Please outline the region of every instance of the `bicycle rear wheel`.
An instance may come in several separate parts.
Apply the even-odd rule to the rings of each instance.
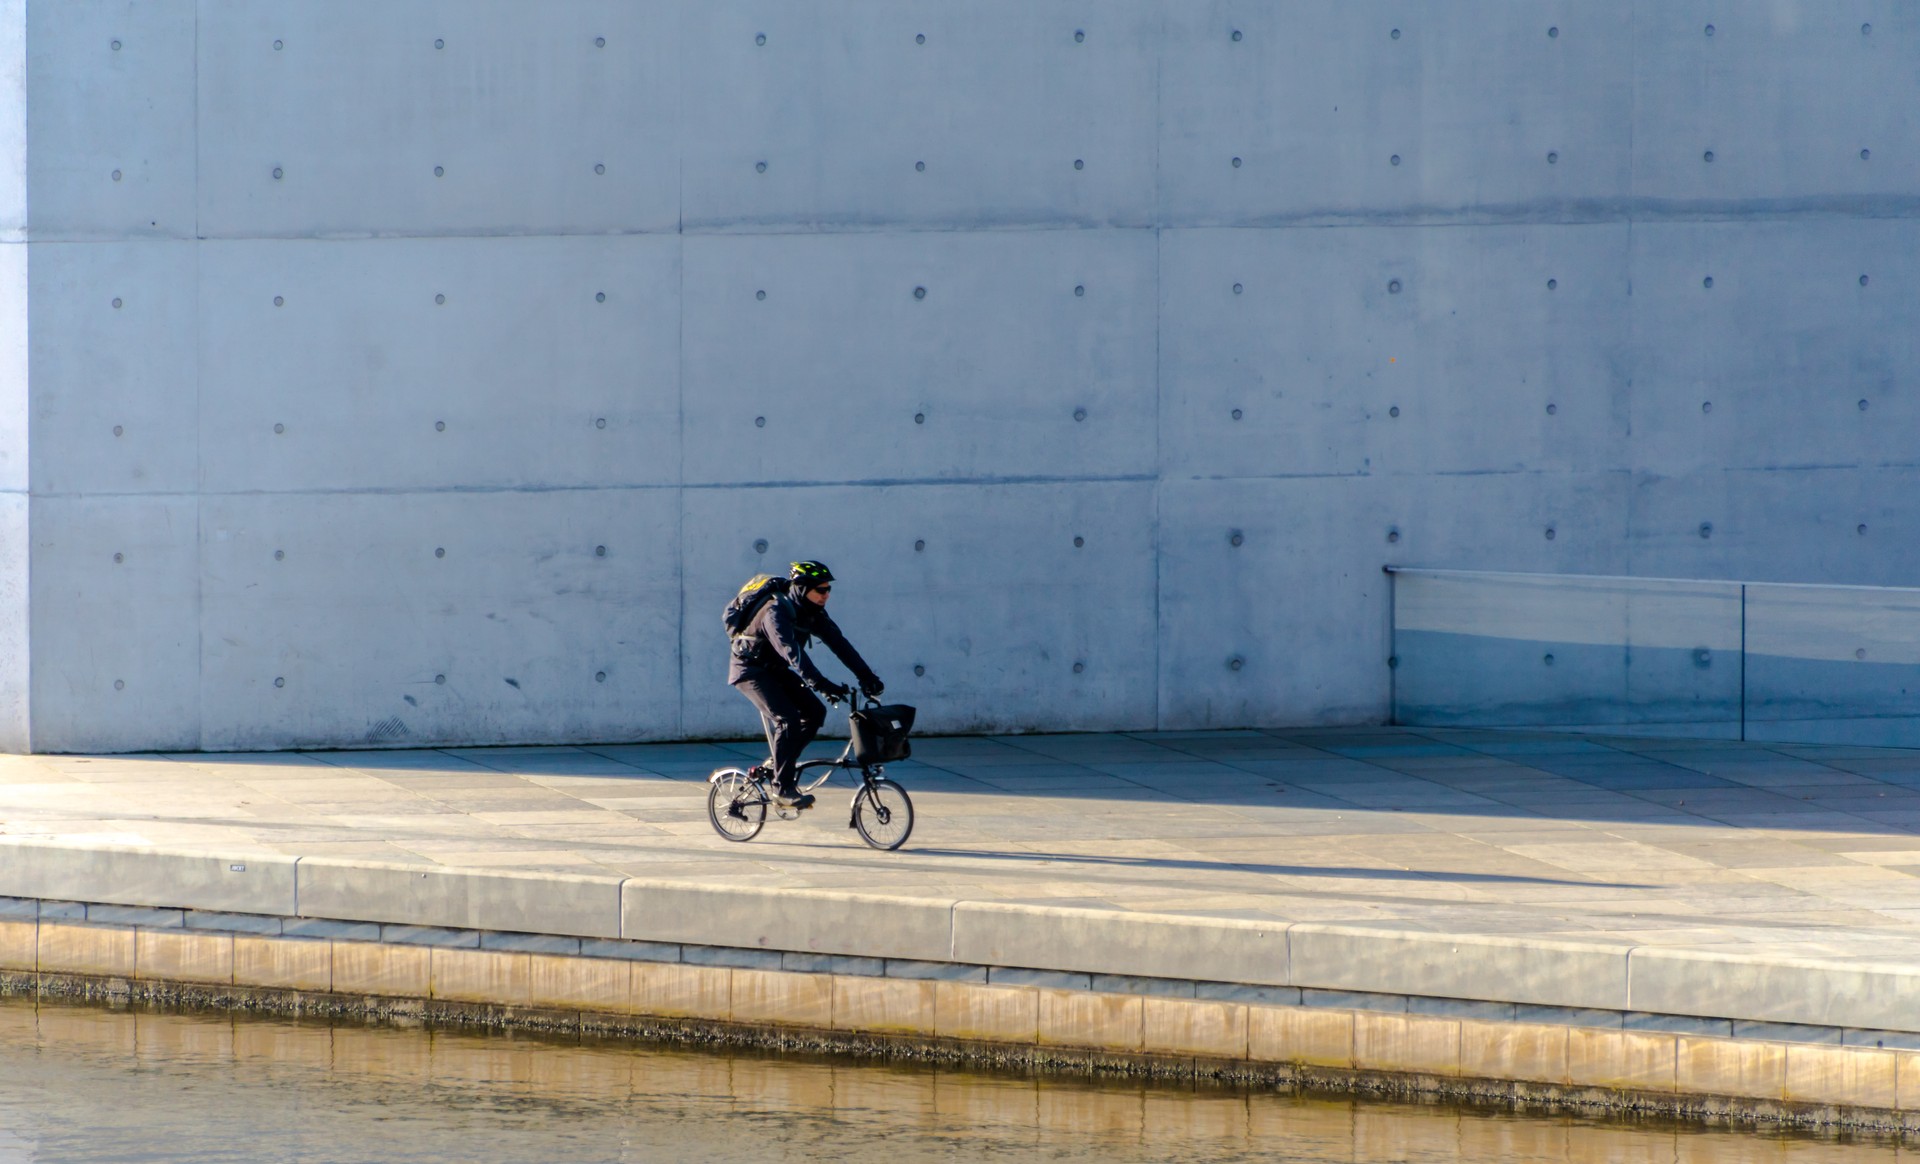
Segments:
[[[853,823],[863,840],[872,847],[883,850],[895,850],[905,843],[913,829],[914,813],[911,801],[903,787],[887,778],[877,778],[868,782],[856,796],[853,808]]]
[[[716,832],[729,841],[744,842],[753,839],[764,826],[768,802],[764,790],[758,787],[745,772],[735,769],[723,772],[710,783],[708,802],[709,818]]]

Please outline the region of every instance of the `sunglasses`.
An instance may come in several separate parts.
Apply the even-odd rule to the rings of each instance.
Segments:
[[[832,589],[831,583],[827,585],[813,587],[813,589],[821,593],[830,593]]]

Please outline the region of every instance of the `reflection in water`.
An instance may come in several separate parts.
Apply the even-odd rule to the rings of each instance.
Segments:
[[[1200,1088],[1066,1080],[488,1034],[126,1011],[0,998],[0,1164],[22,1161],[583,1161],[826,1160],[854,1164],[994,1155],[1009,1159],[1376,1162],[1471,1161],[1607,1162],[1892,1162],[1900,1156],[1884,1141],[1839,1142],[1789,1134],[1701,1131],[1679,1127]]]

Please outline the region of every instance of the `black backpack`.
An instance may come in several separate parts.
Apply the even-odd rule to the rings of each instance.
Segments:
[[[744,637],[753,621],[768,601],[787,592],[790,580],[783,576],[762,574],[752,577],[727,604],[723,617],[733,653],[744,658],[754,647],[752,641]]]

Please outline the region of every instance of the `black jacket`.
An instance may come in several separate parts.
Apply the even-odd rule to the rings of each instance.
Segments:
[[[855,650],[823,607],[792,593],[777,595],[767,601],[740,637],[742,651],[735,651],[730,661],[728,681],[731,685],[765,672],[792,668],[810,687],[830,683],[806,654],[812,638],[817,636],[852,673],[860,684],[872,684],[877,676]]]

